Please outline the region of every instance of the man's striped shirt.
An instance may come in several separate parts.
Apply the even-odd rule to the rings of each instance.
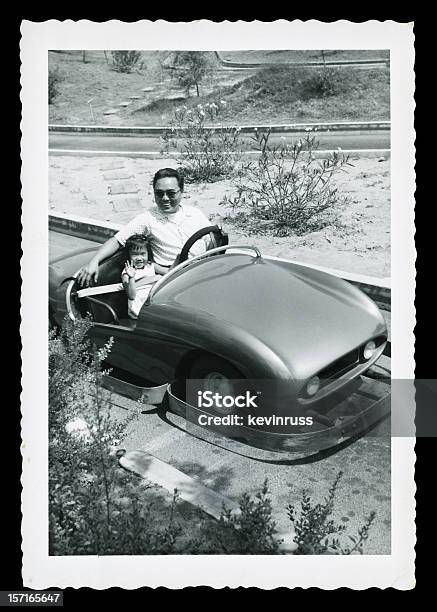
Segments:
[[[156,206],[152,207],[136,217],[118,232],[115,237],[120,244],[124,246],[128,238],[135,234],[143,234],[150,237],[150,242],[155,262],[164,266],[171,266],[188,238],[200,229],[211,224],[203,212],[190,206],[182,205],[177,212],[169,214],[162,213]],[[189,256],[194,256],[205,252],[210,242],[209,234],[192,246]]]

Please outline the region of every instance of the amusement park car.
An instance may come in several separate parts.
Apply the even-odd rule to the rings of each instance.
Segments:
[[[146,389],[156,387],[166,389],[170,408],[196,423],[200,414],[215,416],[248,414],[249,407],[224,407],[217,402],[206,408],[197,406],[187,390],[188,381],[197,381],[199,392],[219,390],[228,395],[244,389],[257,395],[256,415],[264,418],[249,427],[245,421],[220,429],[214,419],[207,424],[226,436],[237,438],[249,444],[279,451],[326,448],[349,436],[356,435],[381,418],[389,408],[366,390],[357,401],[352,401],[363,386],[363,376],[381,356],[387,344],[387,328],[384,318],[375,303],[357,287],[333,275],[288,261],[264,256],[253,246],[231,246],[222,241],[217,247],[188,260],[189,247],[203,234],[198,232],[186,244],[176,266],[154,284],[136,320],[127,317],[127,295],[117,286],[125,259],[120,251],[100,265],[98,286],[88,290],[78,286],[75,276],[90,257],[90,248],[59,256],[50,263],[50,317],[53,324],[61,325],[66,314],[72,319],[88,315],[92,318],[91,339],[100,347],[111,337],[115,340],[107,360],[114,371],[124,373]],[[269,415],[311,417],[312,425],[306,420],[286,423],[265,419]]]

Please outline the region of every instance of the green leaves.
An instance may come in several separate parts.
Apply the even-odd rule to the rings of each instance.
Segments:
[[[333,176],[349,164],[348,157],[337,153],[316,160],[315,153],[319,145],[314,136],[307,135],[304,140],[299,140],[289,144],[284,141],[276,145],[269,145],[270,130],[264,133],[256,130],[252,139],[260,154],[257,160],[240,163],[234,180],[237,195],[226,199],[222,204],[232,209],[234,215],[229,220],[243,226],[251,233],[258,233],[265,230],[267,223],[270,231],[276,236],[300,235],[321,229],[335,221],[337,210],[348,202],[347,198],[343,197],[332,181]]]
[[[366,518],[363,526],[358,529],[357,535],[344,534],[346,529],[345,525],[337,524],[331,517],[339,483],[343,474],[341,470],[337,475],[323,502],[314,504],[308,494],[304,491],[301,498],[299,511],[291,504],[286,508],[290,520],[293,524],[296,534],[295,541],[299,545],[295,554],[344,554],[363,553],[363,545],[368,538],[371,527],[376,515],[374,511]],[[344,544],[344,538],[349,539],[353,545],[349,546]],[[330,537],[339,535],[344,537]]]
[[[199,104],[190,108],[186,106],[179,107],[175,110],[173,123],[170,129],[166,131],[162,137],[163,146],[162,151],[167,153],[172,149],[176,149],[180,153],[176,159],[180,170],[187,182],[214,182],[225,177],[229,178],[234,173],[235,165],[242,156],[242,146],[239,128],[225,127],[217,125],[219,114],[225,103],[221,101],[217,103]]]
[[[133,50],[119,50],[115,51],[111,51],[112,59],[112,66],[115,71],[123,73],[130,73],[134,68],[140,59],[141,57],[141,52]]]
[[[198,552],[205,554],[279,554],[280,540],[276,538],[277,531],[275,522],[272,517],[272,507],[269,495],[268,482],[266,478],[261,488],[254,496],[246,492],[239,499],[239,513],[234,513],[224,506],[219,522],[208,521],[202,526],[202,541]]]

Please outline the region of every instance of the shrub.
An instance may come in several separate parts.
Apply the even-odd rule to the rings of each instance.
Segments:
[[[312,98],[324,98],[336,95],[346,90],[347,86],[344,77],[338,68],[324,67],[320,70],[314,69],[313,73],[308,75],[301,83],[302,100],[306,100]]]
[[[118,51],[111,51],[112,59],[112,65],[114,70],[118,72],[126,73],[130,73],[134,68],[140,59],[141,57],[141,52],[132,50],[130,51],[124,51],[120,50]]]
[[[171,129],[166,131],[162,137],[163,145],[162,153],[168,153],[170,149],[177,149],[181,156],[177,158],[180,170],[187,182],[213,182],[232,175],[234,170],[235,164],[240,158],[242,153],[240,133],[239,128],[229,128],[214,125],[221,108],[226,104],[222,101],[220,105],[209,103],[203,106],[199,104],[190,110],[185,105],[176,109]],[[207,118],[212,125],[206,126]]]
[[[307,136],[304,142],[300,140],[291,145],[283,144],[276,146],[269,146],[270,131],[265,133],[256,131],[253,139],[260,154],[258,160],[245,162],[241,164],[234,180],[237,192],[235,197],[225,197],[221,204],[232,211],[231,221],[243,226],[250,233],[272,231],[277,237],[319,230],[334,221],[337,207],[348,202],[347,198],[341,196],[336,187],[332,185],[332,177],[346,166],[351,166],[347,157],[337,153],[330,154],[325,158],[317,160],[314,153],[318,146],[315,137]]]
[[[121,424],[111,414],[108,393],[102,387],[101,365],[110,350],[111,342],[99,350],[93,347],[86,336],[91,322],[84,320],[74,322],[67,320],[57,336],[51,331],[49,341],[49,551],[53,555],[87,554],[139,554],[168,553],[174,550],[181,529],[174,519],[175,495],[169,508],[160,509],[159,526],[151,520],[154,504],[147,486],[140,486],[136,477],[119,468],[116,452],[127,423]]]
[[[65,78],[59,70],[58,68],[50,68],[48,76],[48,101],[51,105],[59,94],[59,85]]]
[[[303,491],[300,507],[299,517],[294,506],[290,504],[287,508],[288,515],[293,524],[296,534],[295,541],[298,545],[298,550],[293,554],[344,554],[363,553],[363,546],[368,537],[370,529],[377,513],[373,512],[365,519],[363,526],[359,528],[356,537],[344,533],[346,529],[344,525],[336,524],[334,520],[330,518],[334,507],[334,503],[338,485],[342,475],[340,471],[323,502],[314,504],[308,494]],[[346,537],[353,543],[348,546],[343,544],[341,538],[333,538],[334,534]]]
[[[279,554],[280,541],[275,536],[277,532],[275,522],[272,517],[272,508],[269,493],[267,479],[261,489],[254,497],[247,493],[241,495],[239,502],[240,513],[234,513],[225,507],[218,522],[208,522],[202,528],[202,543],[200,553],[205,554]]]

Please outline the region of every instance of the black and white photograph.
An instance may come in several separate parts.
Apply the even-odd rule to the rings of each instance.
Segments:
[[[52,22],[22,23],[23,343],[23,583],[31,588],[171,586],[288,586],[414,588],[414,438],[392,433],[392,380],[414,378],[414,228],[413,25],[393,22],[336,22],[213,23],[203,20],[193,23]],[[29,496],[35,473],[43,484],[36,501]]]

